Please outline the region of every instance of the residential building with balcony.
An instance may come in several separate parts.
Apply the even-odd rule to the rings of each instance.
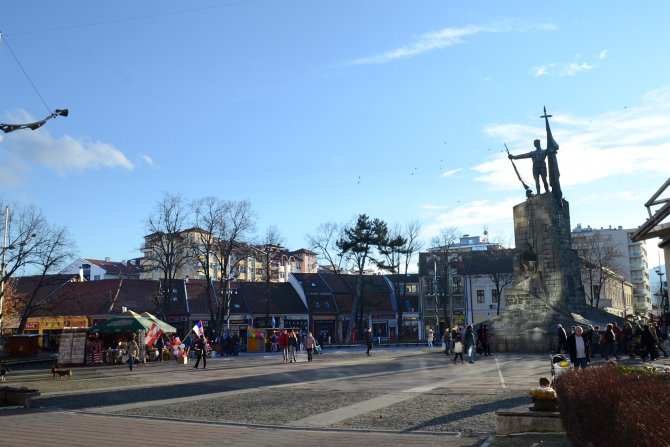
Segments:
[[[624,281],[632,284],[633,290],[632,306],[634,312],[628,312],[643,316],[648,316],[652,309],[650,280],[648,270],[648,258],[646,241],[633,241],[632,236],[638,229],[625,229],[620,226],[616,228],[606,228],[596,229],[578,224],[571,234],[573,246],[583,258],[589,256],[584,256],[583,250],[588,249],[583,247],[592,247],[594,239],[601,245],[607,244],[615,248],[618,253],[609,269],[622,276]],[[586,294],[594,294],[593,290],[586,290],[593,287],[594,283],[586,281],[584,287]]]

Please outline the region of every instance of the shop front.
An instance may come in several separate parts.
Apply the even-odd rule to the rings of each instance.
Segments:
[[[37,339],[40,348],[56,352],[58,348],[58,338],[64,328],[87,328],[90,324],[89,319],[85,316],[61,316],[57,317],[39,317],[29,318],[24,329],[24,334],[40,335]]]
[[[414,312],[412,313],[403,313],[402,317],[401,336],[401,340],[419,340],[419,314]]]
[[[390,327],[396,328],[396,315],[389,313],[380,313],[376,314],[371,314],[370,319],[372,331],[374,338],[380,341],[389,341],[391,333]],[[394,337],[396,331],[394,329]]]
[[[329,344],[335,342],[337,332],[336,323],[336,315],[314,315],[312,322],[312,331],[313,335],[319,342],[320,345]]]

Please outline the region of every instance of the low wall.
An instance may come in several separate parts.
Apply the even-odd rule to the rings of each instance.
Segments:
[[[508,435],[518,433],[541,432],[564,432],[559,412],[534,412],[529,410],[527,411],[496,411],[496,435]]]

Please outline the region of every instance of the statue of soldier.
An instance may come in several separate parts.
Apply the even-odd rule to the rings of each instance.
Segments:
[[[536,185],[537,194],[541,194],[539,179],[542,178],[545,192],[549,192],[549,186],[547,180],[547,166],[545,160],[549,153],[549,149],[543,151],[539,138],[534,141],[535,150],[524,154],[514,156],[510,154],[507,156],[511,160],[522,159],[527,158],[531,158],[533,163],[533,175]]]

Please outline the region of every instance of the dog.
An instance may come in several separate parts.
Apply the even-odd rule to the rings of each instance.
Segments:
[[[73,375],[73,371],[70,369],[66,369],[62,370],[58,368],[55,366],[53,366],[51,371],[52,375],[52,380],[55,379],[56,375],[58,375],[60,380],[61,379],[66,376],[67,376],[69,380]]]
[[[0,366],[0,382],[5,382],[6,378],[6,377],[11,371],[8,367],[4,366]]]

